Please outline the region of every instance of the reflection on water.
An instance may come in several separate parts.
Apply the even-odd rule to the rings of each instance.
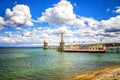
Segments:
[[[72,77],[84,71],[89,70],[90,70],[107,66],[120,64],[120,54],[118,53],[107,53],[103,54],[87,53],[62,53],[55,51],[57,50],[52,50],[34,49],[0,49],[0,80],[12,80],[16,79],[19,80],[23,79],[28,80],[38,80],[36,79],[43,80],[61,80],[63,79]]]

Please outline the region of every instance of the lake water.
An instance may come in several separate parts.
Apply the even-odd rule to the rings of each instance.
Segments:
[[[55,50],[43,50],[42,48],[26,49],[17,48],[15,49],[0,49],[0,80],[62,80],[68,78],[70,78],[74,76],[79,74],[84,71],[96,69],[104,67],[113,65],[117,65],[120,64],[120,53],[83,53],[79,53],[69,52],[71,53],[63,52],[59,52]]]

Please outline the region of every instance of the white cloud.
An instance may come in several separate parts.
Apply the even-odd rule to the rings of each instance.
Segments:
[[[0,31],[4,29],[4,28],[1,24],[0,27]]]
[[[95,26],[98,22],[99,21],[92,19],[94,18],[90,18],[82,17],[83,16],[78,17],[76,16],[78,15],[74,14],[73,9],[73,5],[69,2],[66,0],[61,0],[60,2],[54,5],[54,7],[46,9],[46,11],[42,13],[42,15],[39,19],[40,22],[48,22],[48,23],[60,26],[63,25],[68,25],[81,28],[88,26]],[[86,24],[87,21],[88,24]]]
[[[80,19],[76,19],[72,22],[71,22],[74,27],[77,27],[82,28],[86,26],[84,22],[84,20],[83,20],[79,18]]]
[[[115,17],[112,17],[108,20],[102,20],[100,24],[101,25],[103,26],[105,30],[109,32],[113,32],[120,31],[120,21],[119,23],[120,19],[120,15],[119,15]]]
[[[82,21],[83,27],[97,27],[99,23],[100,22],[92,18],[82,17],[78,18]],[[79,25],[81,23],[80,21]]]
[[[9,37],[1,37],[0,35],[0,43],[15,43],[15,40]]]
[[[60,27],[56,29],[53,30],[53,33],[56,33],[56,35],[60,35],[60,32],[65,32],[64,36],[67,37],[72,37],[73,35],[73,31],[70,29],[68,29],[68,26],[64,26]]]
[[[51,24],[60,25],[70,24],[72,21],[76,19],[76,16],[73,12],[73,7],[70,2],[69,2],[65,0],[61,0],[59,3],[54,5],[54,7],[46,9],[47,10],[43,13],[42,14],[42,15],[39,19],[40,22],[47,22]]]
[[[25,5],[19,5],[15,6],[12,10],[8,9],[7,8],[5,18],[1,17],[0,18],[0,30],[2,30],[4,25],[10,25],[15,27],[19,32],[19,30],[24,34],[15,34],[11,32],[7,32],[5,33],[9,36],[8,37],[0,36],[0,42],[12,43],[33,43],[30,45],[36,45],[36,43],[40,44],[43,43],[44,39],[48,41],[50,45],[55,44],[59,45],[60,40],[60,36],[59,32],[61,31],[65,31],[65,37],[64,39],[66,44],[71,43],[74,41],[82,43],[86,42],[87,43],[94,43],[100,42],[100,39],[104,37],[103,42],[119,42],[120,36],[120,15],[118,15],[115,17],[113,17],[109,18],[111,19],[98,21],[93,18],[90,18],[81,16],[77,16],[73,11],[73,7],[71,3],[66,0],[61,0],[59,3],[54,5],[54,7],[46,9],[46,10],[39,19],[40,22],[48,22],[48,23],[60,26],[62,27],[51,28],[49,27],[41,27],[25,30],[24,30],[21,28],[16,26],[21,26],[25,25],[27,26],[31,26],[33,25],[31,17],[32,17],[29,10],[29,7]],[[117,8],[116,12],[119,12],[119,8]]]
[[[42,44],[43,44],[43,41],[46,40],[49,42],[49,45],[59,45],[60,39],[60,35],[59,31],[64,30],[66,31],[65,37],[65,41],[67,41],[68,36],[71,37],[72,37],[73,33],[73,31],[66,28],[68,27],[64,26],[62,27],[61,27],[54,29],[50,28],[46,29],[40,28],[34,28],[30,30],[27,30],[27,29],[22,32],[24,34],[18,33],[22,31],[12,32],[9,31],[5,32],[6,36],[2,36],[1,34],[0,39],[0,43],[22,43],[20,44],[27,43],[25,44],[30,43],[32,47],[32,44],[37,44],[35,43]],[[55,34],[56,33],[58,34]]]
[[[57,33],[61,30],[66,32],[66,34],[65,35],[70,33],[73,35],[69,36],[73,38],[72,39],[70,38],[65,39],[65,41],[70,42],[67,40],[75,41],[73,40],[80,42],[78,41],[84,42],[84,41],[88,43],[94,42],[96,43],[100,43],[101,39],[103,39],[103,42],[119,42],[120,36],[119,37],[120,33],[119,34],[120,30],[120,15],[118,15],[115,17],[111,17],[111,18],[107,20],[103,20],[99,21],[94,19],[95,18],[91,18],[80,16],[76,16],[78,15],[74,14],[73,9],[72,3],[71,5],[68,1],[65,0],[63,0],[61,1],[53,7],[51,8],[46,9],[46,10],[39,19],[42,22],[47,22],[51,24],[60,25],[65,25],[67,24],[68,26],[73,26],[79,29],[73,30],[72,27],[69,28],[68,30],[67,26],[61,27],[50,31],[54,32],[52,33]],[[66,9],[68,8],[63,8],[61,7],[66,7],[63,2],[68,3],[70,4],[66,6],[69,8],[68,10]],[[113,12],[119,13],[120,11],[119,12],[120,7],[116,7],[117,10]],[[63,12],[62,13],[61,9],[66,11],[67,12],[63,15],[59,15],[59,14],[63,14]],[[68,14],[68,12],[70,16],[71,14],[71,17],[69,17],[63,16],[65,15]],[[109,10],[111,9],[107,9],[107,12],[111,11]],[[71,7],[71,8],[68,7],[72,6]],[[71,10],[69,11],[68,11],[69,9]],[[56,11],[56,13],[53,12]],[[71,31],[69,32],[66,31]]]
[[[120,6],[118,6],[117,5],[116,10],[115,12],[119,14],[120,14]]]
[[[3,25],[5,24],[4,20],[1,16],[0,19],[0,31],[4,29]]]
[[[99,43],[101,38],[105,38],[103,40],[103,42],[110,42],[108,41],[112,42],[119,41],[120,36],[119,35],[120,33],[117,33],[117,34],[113,32],[104,32],[105,29],[101,28],[102,29],[96,28],[98,29],[94,30],[93,27],[89,27],[79,28],[75,30],[73,30],[73,28],[66,26],[61,26],[63,27],[54,28],[56,29],[51,28],[47,28],[47,30],[45,27],[45,29],[41,27],[30,29],[32,30],[23,30],[23,35],[19,34],[15,34],[12,32],[6,32],[7,35],[8,33],[8,37],[1,36],[0,38],[2,43],[21,43],[21,46],[23,42],[24,43],[28,44],[29,46],[32,46],[33,43],[34,44],[38,43],[39,45],[36,46],[38,46],[42,44],[43,44],[43,41],[46,40],[48,41],[49,45],[59,45],[60,39],[60,33],[58,32],[62,31],[65,31],[64,40],[66,44],[70,44],[83,43],[81,44],[86,43]],[[31,45],[29,45],[29,44],[31,44]]]
[[[13,8],[11,11],[8,7],[6,10],[4,19],[3,17],[0,17],[0,24],[3,25],[15,27],[26,26],[33,26],[33,23],[31,17],[33,16],[31,16],[29,7],[26,5],[17,5],[14,7]]]
[[[0,17],[0,25],[4,25],[5,24],[4,19],[3,17]]]
[[[21,27],[17,27],[14,29],[18,30],[22,30],[22,28]]]

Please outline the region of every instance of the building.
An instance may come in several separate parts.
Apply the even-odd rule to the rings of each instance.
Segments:
[[[64,32],[61,32],[61,38],[60,45],[58,50],[62,52],[64,49],[65,43],[63,39]]]
[[[47,43],[44,39],[44,49],[48,49],[48,41]]]

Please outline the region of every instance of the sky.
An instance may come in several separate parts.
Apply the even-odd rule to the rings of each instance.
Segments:
[[[42,46],[45,39],[49,44],[50,45],[59,45],[60,39],[60,32],[65,32],[64,37],[65,44],[78,44],[105,43],[119,43],[120,39],[120,0],[0,0],[0,46],[19,47]]]

